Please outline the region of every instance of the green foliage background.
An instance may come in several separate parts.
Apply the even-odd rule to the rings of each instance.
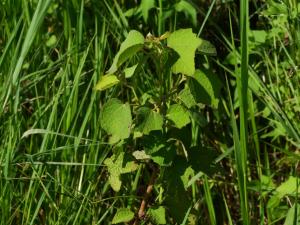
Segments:
[[[53,0],[1,0],[0,17],[0,224],[225,224],[275,224],[300,225],[299,186],[300,107],[299,83],[300,43],[299,29],[300,5],[296,0],[227,1],[223,0],[143,0],[139,1]],[[146,202],[145,208],[141,210],[142,201]]]

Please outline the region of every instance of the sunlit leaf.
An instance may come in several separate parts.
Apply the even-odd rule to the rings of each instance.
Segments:
[[[131,30],[128,35],[124,42],[122,43],[119,51],[116,55],[113,61],[113,63],[108,71],[109,74],[112,74],[116,72],[121,64],[122,64],[137,53],[139,51],[143,48],[144,41],[144,37],[143,36],[140,32],[133,30]]]
[[[274,195],[268,200],[267,204],[267,208],[272,209],[276,208],[280,203],[280,197],[276,196],[278,195]]]
[[[295,204],[289,209],[285,220],[284,225],[299,225],[300,223],[300,204],[298,204],[296,202],[296,204]],[[297,213],[297,216],[294,214]],[[296,205],[297,204],[297,207],[296,206]]]
[[[119,83],[120,82],[118,78],[116,78],[118,77],[112,74],[109,75],[106,75],[101,77],[95,88],[97,90],[98,90],[102,91],[111,87]]]
[[[181,73],[189,76],[193,76],[195,72],[195,63],[194,61],[196,49],[199,47],[202,42],[202,40],[196,36],[197,35],[192,32],[192,29],[181,29],[174,32],[168,37],[167,42],[168,47],[172,48],[173,49],[178,53],[180,57],[174,65],[173,65],[172,69],[173,73]]]
[[[162,206],[160,206],[156,208],[150,208],[147,213],[150,218],[151,221],[155,224],[166,224],[166,217],[165,219],[166,215],[165,208]]]
[[[121,178],[121,174],[129,173],[137,169],[137,164],[133,161],[124,162],[124,157],[125,153],[123,152],[122,152],[117,155],[115,155],[115,154],[105,160],[104,163],[107,167],[109,174],[109,182],[113,190],[117,192],[121,190],[120,189],[122,184]]]
[[[124,208],[119,208],[114,216],[112,220],[112,224],[125,223],[130,221],[134,218],[134,214],[130,209]]]
[[[191,166],[190,166],[186,168],[183,174],[183,175],[180,176],[180,177],[185,189],[187,189],[189,184],[190,179],[194,176],[194,171]]]
[[[124,68],[125,78],[131,78],[133,76],[138,65],[139,64],[135,64],[134,66],[129,67],[125,69]]]
[[[167,113],[166,117],[173,122],[174,122],[175,126],[180,129],[181,128],[185,126],[190,123],[190,120],[189,113],[186,108],[179,104],[173,104],[175,105],[171,105],[168,110]]]
[[[281,197],[285,196],[286,195],[291,195],[296,193],[297,187],[297,178],[295,177],[290,176],[287,181],[283,182],[280,186],[279,185],[276,189],[277,194]],[[298,182],[300,185],[299,181]],[[300,193],[300,190],[299,191]]]
[[[113,190],[117,192],[120,190],[121,186],[122,183],[120,178],[122,165],[123,161],[124,154],[119,154],[119,155],[116,159],[116,157],[114,154],[111,158],[107,158],[104,162],[105,165],[107,166],[109,174],[109,182]]]
[[[120,140],[128,138],[130,134],[130,130],[132,122],[130,106],[127,104],[123,104],[120,100],[116,99],[111,99],[106,103],[104,104],[101,115],[101,126],[108,134],[112,136],[111,140],[112,140],[113,144]]]
[[[287,195],[292,195],[296,194],[297,186],[297,181],[298,179],[296,177],[290,176],[287,181],[284,182],[278,186],[269,200],[267,206],[269,208],[274,208],[278,206],[282,198]],[[300,190],[297,191],[300,193]],[[299,181],[298,182],[299,184]]]

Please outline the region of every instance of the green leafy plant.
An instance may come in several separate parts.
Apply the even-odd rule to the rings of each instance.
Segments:
[[[218,100],[221,84],[216,75],[207,68],[196,69],[195,62],[196,52],[207,54],[209,48],[214,49],[210,43],[196,36],[191,29],[182,29],[172,32],[168,32],[159,37],[149,34],[144,38],[142,34],[134,30],[130,31],[125,41],[121,44],[120,49],[114,58],[112,65],[105,75],[101,77],[95,89],[101,91],[107,90],[113,97],[102,106],[101,121],[101,126],[106,132],[108,140],[113,149],[113,155],[105,161],[109,175],[109,183],[114,191],[119,191],[122,187],[122,174],[133,172],[138,164],[145,164],[149,167],[154,168],[154,177],[148,187],[159,185],[166,191],[171,188],[169,184],[173,182],[184,184],[179,191],[183,192],[189,175],[193,175],[195,171],[199,173],[199,168],[194,168],[192,144],[186,144],[182,138],[171,133],[177,130],[191,129],[191,122],[195,122],[195,113],[199,112],[203,104],[213,108],[218,108]],[[185,167],[186,173],[185,183],[181,183],[181,179],[173,178],[164,176],[164,168],[173,166],[176,160],[184,159],[188,161]],[[167,195],[162,199],[156,209],[149,209],[148,216],[155,224],[165,224],[165,209],[160,204],[168,204]],[[182,222],[184,214],[187,209],[186,204],[179,216],[177,211],[173,211],[174,217],[177,222]],[[145,215],[148,198],[146,198],[140,209],[139,220]],[[126,98],[123,94],[121,99],[129,99],[124,103],[117,99],[121,89],[123,93],[127,93]],[[151,90],[147,86],[147,82],[151,83]],[[132,151],[128,146],[133,144]],[[128,161],[123,161],[126,156]],[[139,76],[144,76],[142,80]]]

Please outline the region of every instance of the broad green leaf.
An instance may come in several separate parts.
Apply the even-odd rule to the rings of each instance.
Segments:
[[[280,199],[281,201],[280,197],[276,196],[278,195],[274,195],[268,200],[267,204],[267,208],[272,209],[277,208],[280,203]]]
[[[121,174],[128,173],[133,171],[137,169],[137,164],[133,161],[129,161],[125,163],[124,162],[124,152],[120,152],[118,156],[114,155],[112,157],[108,158],[104,161],[104,163],[107,167],[109,174],[109,182],[113,190],[117,192],[120,191],[121,186],[122,184],[121,178]]]
[[[125,78],[131,78],[135,72],[136,68],[137,68],[138,64],[134,64],[136,65],[129,67],[125,69],[124,68]]]
[[[192,32],[192,29],[181,29],[174,32],[168,37],[167,42],[168,47],[172,48],[173,49],[178,53],[180,57],[174,65],[173,64],[172,71],[174,73],[181,73],[189,76],[193,76],[195,72],[195,63],[194,61],[196,49],[199,47],[202,42],[202,40],[196,36],[197,35]]]
[[[196,105],[197,105],[197,103],[193,95],[192,94],[190,89],[188,85],[186,85],[184,89],[180,92],[178,98],[184,103],[186,107],[190,109],[191,108]]]
[[[290,176],[287,181],[286,181],[276,188],[276,193],[277,191],[278,196],[283,197],[286,195],[291,195],[296,193],[297,185],[297,178],[295,177]]]
[[[135,161],[129,161],[128,163],[127,161],[124,167],[122,167],[121,172],[122,174],[127,173],[128,173],[132,172],[136,170],[138,166]]]
[[[112,220],[112,224],[125,223],[130,221],[134,218],[134,214],[130,209],[124,208],[119,208],[114,216]]]
[[[138,117],[142,118],[141,119],[141,122],[137,128],[137,132],[138,131],[144,134],[148,134],[152,131],[157,130],[161,130],[162,128],[163,122],[163,118],[159,113],[154,111],[149,108],[145,107],[143,107],[138,110]]]
[[[186,16],[190,16],[192,20],[194,26],[198,25],[197,24],[197,12],[195,8],[187,1],[183,0],[182,0],[176,4],[175,7],[176,11],[179,12],[184,12]]]
[[[118,78],[116,78],[118,77],[112,74],[109,75],[106,75],[101,77],[95,88],[97,90],[98,90],[102,91],[111,87],[119,83],[120,82]]]
[[[284,182],[276,188],[276,189],[273,196],[269,199],[267,206],[269,208],[274,208],[278,206],[282,198],[287,195],[291,195],[296,194],[297,186],[297,178],[292,176],[290,176],[287,181]],[[300,194],[300,189],[299,192]]]
[[[294,206],[289,209],[286,217],[284,225],[299,225],[300,223],[300,204],[297,204],[297,215],[295,218],[296,208],[296,203]],[[295,220],[297,221],[294,221]]]
[[[173,122],[174,122],[175,126],[180,129],[181,128],[185,126],[190,123],[190,120],[189,113],[182,105],[178,104],[173,104],[175,105],[171,105],[168,110],[167,113],[166,117]]]
[[[118,142],[120,140],[128,138],[130,134],[130,130],[132,122],[130,106],[127,104],[122,104],[121,100],[115,99],[110,99],[105,105],[104,103],[103,109],[101,115],[101,125],[104,130],[110,135],[111,135],[111,142],[114,143]]]
[[[111,158],[107,158],[104,162],[104,163],[107,167],[109,174],[109,182],[113,190],[117,192],[120,190],[122,182],[121,183],[121,178],[120,178],[122,166],[124,154],[120,154],[116,159],[116,157],[114,154]]]
[[[149,11],[153,8],[155,7],[155,0],[142,0],[140,6],[141,13],[143,18],[146,23],[148,20]]]
[[[143,36],[140,32],[133,30],[131,31],[130,31],[125,41],[122,43],[119,51],[115,57],[112,65],[108,71],[109,74],[111,74],[115,73],[118,69],[120,65],[121,65],[130,58],[143,48],[144,41],[144,37]]]
[[[151,221],[155,224],[166,224],[166,220],[165,216],[166,218],[165,208],[162,206],[160,206],[156,208],[150,208],[147,213],[150,218]]]
[[[206,69],[201,69],[203,70],[196,70],[195,74],[194,75],[194,79],[190,79],[189,82],[189,86],[193,95],[197,102],[200,102],[205,104],[210,105],[214,108],[218,108],[219,98],[218,100],[221,87],[221,83],[217,76],[213,73],[210,71]]]
[[[117,177],[117,174],[113,173],[112,172],[110,176],[109,177],[109,181],[108,179],[110,186],[111,184],[112,189],[116,192],[119,192],[121,188],[122,182],[120,176],[120,175],[119,173]]]
[[[202,42],[198,48],[198,51],[203,54],[205,55],[209,55],[216,56],[217,54],[217,52],[215,46],[208,41],[206,40],[202,40]]]

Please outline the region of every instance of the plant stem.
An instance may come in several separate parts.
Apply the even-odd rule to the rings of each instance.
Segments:
[[[145,193],[138,212],[138,216],[135,221],[134,224],[135,225],[137,225],[140,220],[144,218],[145,214],[145,211],[147,207],[149,197],[150,197],[154,186],[157,175],[157,170],[154,166],[153,169],[153,171],[149,182]]]

